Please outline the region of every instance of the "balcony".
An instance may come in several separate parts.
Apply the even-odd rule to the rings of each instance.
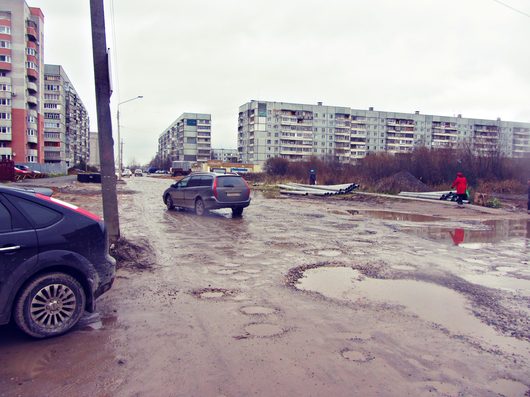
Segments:
[[[11,141],[12,139],[12,133],[0,133],[0,141]]]
[[[0,147],[0,156],[2,155],[11,156],[12,154],[12,148],[8,147],[9,148],[4,147]]]
[[[38,36],[36,28],[32,26],[27,26],[26,32],[29,40],[32,41],[36,41],[38,40]]]
[[[5,127],[12,127],[12,123],[11,120],[0,119],[0,126]]]
[[[0,62],[0,70],[5,71],[11,71],[12,69],[12,64],[9,62]]]
[[[32,95],[28,95],[27,97],[27,101],[28,103],[36,106],[38,104],[37,97]]]
[[[29,77],[33,78],[38,79],[39,75],[37,71],[35,69],[27,68],[26,69],[26,73]]]
[[[30,143],[36,143],[34,144],[38,143],[38,139],[37,135],[31,135],[27,134],[27,142]]]
[[[48,152],[61,152],[61,146],[44,146],[44,150]]]
[[[27,88],[30,93],[34,93],[38,91],[38,87],[36,83],[32,82],[27,82]]]
[[[38,150],[34,149],[27,149],[27,155],[30,156],[36,156],[34,157],[38,156]]]

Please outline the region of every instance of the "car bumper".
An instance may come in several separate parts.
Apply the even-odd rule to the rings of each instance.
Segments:
[[[205,200],[205,208],[209,210],[211,209],[234,208],[245,208],[249,206],[251,201],[250,197],[249,199],[245,201],[231,202],[221,202],[215,199],[215,197],[211,197],[211,198]]]

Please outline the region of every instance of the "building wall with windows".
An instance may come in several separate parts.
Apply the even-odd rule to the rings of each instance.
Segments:
[[[43,163],[43,114],[42,99],[43,75],[43,32],[44,16],[39,8],[30,7],[22,0],[3,0],[0,4],[0,159],[11,159],[18,163]]]
[[[172,161],[188,161],[205,162],[210,160],[211,146],[211,114],[189,113],[183,113],[180,117],[167,127],[163,133],[159,136],[158,147],[158,154],[161,159],[165,159],[169,158]]]
[[[89,144],[90,148],[89,153],[89,159],[88,164],[95,167],[100,168],[100,159],[98,131],[92,131],[91,133],[90,131]]]
[[[238,141],[239,161],[247,163],[263,164],[268,158],[281,157],[293,160],[307,159],[311,156],[328,157],[344,162],[354,162],[372,152],[407,153],[420,146],[432,148],[468,146],[476,153],[485,155],[499,152],[510,157],[519,157],[530,156],[530,123],[464,118],[460,116],[455,117],[424,115],[419,112],[405,113],[378,111],[371,108],[364,110],[333,106],[285,103],[281,102],[251,101],[239,107],[238,128]]]
[[[223,162],[227,162],[238,163],[239,153],[237,149],[223,149],[219,148],[221,149],[212,149],[211,152],[211,160],[218,160]]]
[[[90,162],[90,137],[89,118],[85,107],[63,68],[59,65],[45,65],[44,80],[44,160],[48,163],[64,163],[69,168],[82,161],[86,163]]]

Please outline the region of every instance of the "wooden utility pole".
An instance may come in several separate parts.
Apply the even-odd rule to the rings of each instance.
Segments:
[[[114,142],[112,136],[112,125],[110,107],[110,97],[111,93],[105,29],[104,6],[103,0],[90,0],[92,34],[93,56],[97,113],[98,137],[100,156],[102,188],[103,213],[108,232],[110,243],[116,242],[120,236],[114,156]]]

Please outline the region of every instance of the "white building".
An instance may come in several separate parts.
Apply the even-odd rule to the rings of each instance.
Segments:
[[[498,150],[509,157],[522,157],[530,155],[530,123],[514,122],[456,117],[424,115],[417,111],[413,113],[403,113],[380,111],[370,108],[366,110],[352,109],[347,107],[325,106],[321,103],[315,105],[260,101],[252,101],[240,106],[238,122],[238,149],[241,162],[263,164],[268,158],[281,157],[293,160],[303,160],[311,156],[330,157],[343,162],[353,162],[371,152],[407,153],[412,151],[414,147],[425,146],[432,148],[443,147],[455,147],[468,144],[476,153],[487,154]]]

